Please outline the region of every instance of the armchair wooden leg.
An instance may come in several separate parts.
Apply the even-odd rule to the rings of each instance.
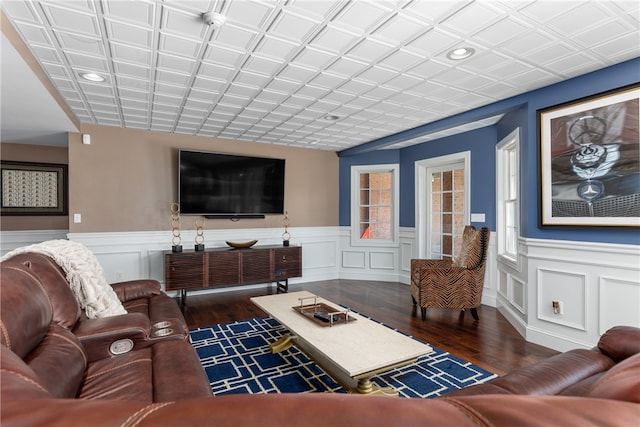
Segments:
[[[417,305],[417,301],[416,301],[414,296],[412,294],[411,298],[412,296],[412,302],[414,306]]]
[[[421,318],[423,321],[426,320],[426,309],[425,307],[421,307]]]
[[[477,308],[470,308],[470,311],[473,317],[476,321],[479,321],[479,317],[477,312]]]

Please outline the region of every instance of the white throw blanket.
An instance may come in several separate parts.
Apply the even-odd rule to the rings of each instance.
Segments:
[[[108,317],[127,313],[112,287],[107,283],[104,271],[95,255],[87,247],[80,243],[67,240],[51,240],[40,243],[18,248],[4,255],[0,260],[3,261],[21,253],[35,252],[49,256],[61,267],[73,292],[81,307],[85,310],[87,317],[91,318]]]

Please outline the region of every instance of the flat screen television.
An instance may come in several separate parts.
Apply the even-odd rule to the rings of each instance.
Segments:
[[[202,215],[209,218],[262,217],[267,214],[284,214],[284,195],[285,159],[255,157],[186,150],[179,150],[178,196],[181,214]]]

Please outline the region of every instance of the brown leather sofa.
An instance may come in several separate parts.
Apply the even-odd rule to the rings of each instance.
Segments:
[[[574,349],[554,356],[483,384],[474,385],[449,393],[448,397],[494,394],[499,395],[547,395],[605,397],[618,400],[640,403],[640,329],[631,327],[619,326],[609,330],[602,335],[596,348],[590,350],[584,349]]]
[[[57,267],[48,257],[37,254],[23,254],[1,263],[0,289],[2,400],[33,395],[49,398],[110,399],[132,400],[146,403],[163,402],[195,397],[211,396],[210,386],[194,349],[185,338],[185,321],[175,302],[150,282],[135,282],[118,286],[120,295],[125,296],[125,307],[131,307],[132,313],[97,319],[88,319],[83,316],[76,300]],[[166,321],[172,324],[158,329],[152,324]],[[175,332],[165,333],[175,327]],[[171,310],[171,303],[177,309]]]
[[[189,340],[188,328],[179,307],[174,300],[162,292],[159,281],[149,279],[135,280],[110,284],[128,314],[99,319],[89,319],[81,309],[72,293],[64,271],[51,257],[35,252],[28,252],[13,256],[6,262],[26,265],[39,279],[54,304],[54,320],[67,328],[73,327],[73,331],[76,335],[90,337],[95,340],[102,336],[106,339],[113,338],[110,329],[119,331],[121,335],[126,327],[134,336],[130,338],[143,341],[165,337]],[[140,335],[136,338],[134,330]]]
[[[441,398],[429,400],[331,394],[242,395],[210,397],[210,389],[194,350],[182,338],[174,336],[139,338],[132,350],[124,354],[104,356],[104,349],[94,352],[86,336],[74,334],[78,324],[89,320],[75,319],[72,310],[61,309],[63,299],[53,295],[38,277],[33,263],[13,260],[3,262],[0,274],[1,360],[1,379],[0,425],[5,426],[200,426],[323,426],[332,425],[369,426],[489,425],[506,426],[636,426],[640,420],[640,329],[624,327],[614,328],[603,335],[597,348],[590,350],[573,350],[481,385],[470,387]],[[95,319],[106,323],[110,319]]]

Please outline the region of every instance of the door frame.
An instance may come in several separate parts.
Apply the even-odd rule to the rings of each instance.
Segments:
[[[430,182],[428,179],[430,169],[460,162],[464,162],[464,199],[465,205],[464,218],[465,224],[469,224],[470,214],[471,150],[417,161],[415,163],[415,217],[417,258],[427,258],[431,255],[427,243],[431,234],[429,218],[426,217],[431,211],[431,202],[430,197],[424,197],[425,193],[430,195],[431,187]]]

